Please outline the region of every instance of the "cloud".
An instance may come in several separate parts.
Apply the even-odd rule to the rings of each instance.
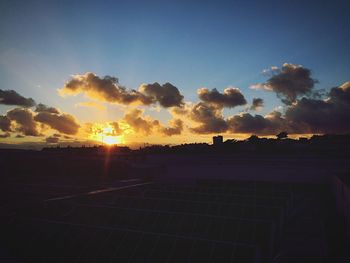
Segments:
[[[131,110],[125,114],[124,119],[127,124],[137,133],[141,133],[145,135],[149,135],[152,131],[154,126],[159,126],[159,121],[148,118],[142,117],[142,113],[144,113],[139,109],[133,109]]]
[[[225,88],[224,93],[220,93],[218,90],[214,88],[215,89],[210,90],[206,88],[202,88],[197,91],[199,99],[206,103],[211,104],[215,106],[223,108],[224,107],[232,108],[237,106],[244,105],[247,103],[247,102],[240,90],[237,88],[230,87],[232,88]]]
[[[183,121],[179,119],[174,119],[169,122],[169,126],[167,127],[160,127],[160,133],[166,136],[170,136],[177,135],[181,134],[181,133],[183,129]]]
[[[124,132],[123,131],[120,127],[120,126],[118,122],[112,122],[111,125],[113,127],[116,134],[116,135],[120,135]]]
[[[31,110],[24,108],[16,108],[7,112],[7,116],[10,120],[15,122],[17,126],[16,126],[15,130],[25,135],[30,136],[41,136],[40,132],[39,131],[38,126],[34,119],[34,114]]]
[[[169,136],[178,135],[182,133],[183,129],[183,121],[179,119],[173,119],[170,121],[168,126],[163,126],[159,121],[152,118],[148,116],[143,116],[143,111],[139,109],[133,109],[127,112],[121,122],[129,125],[132,129],[134,133],[142,134],[146,136],[157,133],[165,136]],[[118,123],[116,122],[110,124],[113,126],[117,133],[123,133],[123,131]]]
[[[242,113],[226,118],[223,115],[223,109],[203,102],[200,102],[192,106],[191,110],[186,110],[186,118],[194,122],[199,124],[198,126],[192,125],[190,131],[200,134],[230,133],[251,133],[261,135],[273,135],[285,129],[287,123],[280,112],[274,111],[265,116],[257,115],[252,115],[248,113]],[[178,114],[177,110],[174,115]]]
[[[139,90],[154,101],[156,101],[162,106],[166,108],[171,107],[180,107],[184,104],[183,100],[184,96],[180,94],[178,88],[169,83],[165,83],[164,85],[160,85],[160,84],[156,82],[152,84],[143,84],[141,85]]]
[[[252,104],[250,108],[252,110],[256,111],[261,109],[264,105],[264,100],[261,98],[253,98]]]
[[[226,122],[223,117],[222,113],[222,109],[220,109],[212,105],[207,104],[202,102],[198,102],[200,103],[195,104],[189,114],[189,118],[195,122],[199,123],[200,125],[190,129],[196,133],[205,134],[225,132],[228,127]]]
[[[276,92],[277,96],[281,99],[284,104],[290,105],[297,100],[298,97],[311,94],[314,84],[318,82],[311,77],[311,70],[302,66],[286,63],[278,71],[275,67],[271,72],[272,76],[264,83],[259,83],[252,86],[253,89],[262,89]]]
[[[87,97],[111,103],[116,103],[124,105],[136,104],[139,105],[147,105],[154,104],[158,102],[161,106],[166,107],[181,106],[183,103],[183,97],[177,88],[168,82],[163,85],[157,83],[151,84],[142,84],[138,90],[128,90],[124,87],[120,85],[117,78],[109,76],[102,77],[102,78],[90,72],[82,75],[75,75],[59,90],[59,94],[63,96],[70,95],[76,95],[83,92]]]
[[[323,134],[328,133],[348,133],[350,130],[350,81],[340,86],[332,88],[327,95],[327,98],[323,100],[303,97],[287,107],[284,116],[279,111],[274,111],[264,117],[260,115],[253,116],[248,113],[239,114],[228,118],[227,122],[229,127],[228,130],[234,133],[251,133],[263,135],[271,135],[276,134],[281,131],[286,131],[293,134],[298,134],[319,133]]]
[[[102,77],[102,78],[93,73],[89,72],[82,75],[74,75],[71,80],[66,83],[63,88],[59,89],[59,94],[63,96],[70,95],[76,95],[82,93],[91,98],[112,103],[117,103],[127,105],[134,103],[140,103],[138,104],[148,105],[154,102],[149,98],[143,94],[138,91],[134,90],[128,90],[124,87],[120,85],[117,78],[109,76]]]
[[[47,143],[52,144],[57,144],[59,142],[59,138],[57,137],[50,136],[51,137],[47,137],[45,140]]]
[[[6,116],[1,116],[0,114],[0,130],[4,131],[5,132],[10,132],[11,130],[11,120]]]
[[[276,134],[282,130],[284,130],[285,121],[282,117],[280,112],[272,112],[266,116],[256,115],[254,116],[249,113],[242,113],[231,117],[227,119],[228,126],[228,130],[233,133],[244,133],[262,135],[272,135]]]
[[[114,129],[113,135],[124,135],[131,131],[138,134],[171,136],[180,134],[188,127],[189,131],[196,134],[239,133],[263,135],[274,135],[282,131],[286,131],[291,134],[320,133],[350,133],[350,81],[322,93],[313,91],[316,80],[312,78],[310,70],[301,66],[286,63],[280,68],[274,67],[264,73],[270,75],[266,83],[259,83],[253,88],[275,91],[285,104],[281,109],[275,110],[266,115],[252,114],[245,112],[228,117],[223,114],[225,108],[231,108],[242,105],[246,105],[246,111],[253,110],[260,110],[264,105],[264,100],[260,98],[253,98],[251,105],[247,105],[246,99],[238,88],[226,88],[222,93],[215,89],[202,88],[197,91],[199,99],[198,103],[185,102],[184,97],[176,87],[169,83],[162,85],[158,83],[148,84],[142,84],[138,90],[129,90],[119,85],[118,79],[108,76],[102,78],[92,73],[74,76],[59,92],[64,95],[74,95],[82,93],[89,97],[102,101],[126,105],[135,104],[160,108],[167,108],[173,117],[168,125],[163,125],[158,121],[149,116],[143,116],[144,112],[139,109],[133,109],[126,111],[124,117],[117,122],[108,122]],[[47,142],[65,142],[68,137],[62,135],[84,135],[79,123],[72,115],[63,113],[58,109],[40,103],[36,105],[34,100],[25,98],[14,91],[6,91],[0,90],[0,104],[23,106],[8,111],[5,116],[0,116],[0,137],[5,138],[11,136],[42,136],[45,132]],[[93,107],[106,109],[99,102],[89,101],[76,104],[76,106]],[[58,132],[50,136],[46,134],[51,129]],[[34,111],[28,108],[36,106]]]
[[[64,134],[73,135],[77,134],[78,130],[79,130],[80,126],[72,115],[66,114],[56,114],[48,112],[40,112],[34,117],[35,121],[42,123],[59,132]]]
[[[265,116],[259,115],[253,115],[249,113],[241,113],[225,119],[222,114],[222,109],[201,102],[195,105],[189,114],[190,118],[201,125],[190,129],[194,132],[203,134],[224,132],[233,133],[241,133],[263,135],[274,135],[282,131],[286,131],[293,134],[322,133],[346,133],[350,131],[350,97],[350,81],[340,86],[332,88],[327,95],[327,99],[321,100],[303,97],[287,107],[284,115],[278,111],[273,111]]]
[[[59,114],[60,112],[59,110],[53,107],[49,107],[43,104],[39,103],[36,107],[35,112],[44,112],[56,114]]]
[[[303,98],[293,105],[287,108],[285,115],[285,118],[289,121],[294,133],[345,133],[350,131],[350,81],[340,86],[332,88],[329,93],[327,99],[323,100],[319,100],[307,98]]]
[[[35,106],[35,101],[31,98],[26,98],[17,93],[16,91],[12,90],[1,90],[0,88],[0,104],[9,105],[13,105],[25,107],[30,107]]]
[[[350,101],[350,82],[347,82],[341,85],[342,86],[332,88],[329,93],[329,98],[328,103],[337,104],[341,107],[349,107]]]
[[[272,76],[270,75],[276,72],[280,70],[279,69],[277,66],[271,66],[270,68],[262,70],[262,74],[268,76]]]
[[[181,107],[173,107],[169,109],[169,113],[173,116],[175,116],[179,118],[183,118],[188,116],[191,111],[193,107],[193,103],[189,102],[187,102]]]

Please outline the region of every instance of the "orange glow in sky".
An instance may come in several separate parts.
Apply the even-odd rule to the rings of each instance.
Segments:
[[[123,144],[124,142],[124,136],[122,135],[117,134],[114,128],[109,124],[94,124],[91,129],[90,139],[103,143],[107,145]]]

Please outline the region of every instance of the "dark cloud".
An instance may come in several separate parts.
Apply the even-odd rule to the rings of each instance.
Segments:
[[[264,105],[264,100],[261,98],[253,98],[252,104],[250,108],[252,110],[257,111],[255,110],[260,110]]]
[[[243,113],[228,118],[226,122],[228,126],[228,132],[237,133],[244,133],[262,135],[274,135],[282,131],[286,131],[291,134],[296,134],[319,133],[323,134],[328,133],[348,133],[350,130],[350,81],[340,86],[331,89],[326,99],[322,100],[313,99],[304,97],[287,107],[284,117],[280,112],[274,111],[265,116],[257,115],[254,116],[248,113]]]
[[[40,103],[40,104],[37,105],[35,111],[36,112],[46,112],[55,114],[59,114],[60,113],[59,110],[53,107],[49,107],[45,105]]]
[[[64,134],[73,135],[77,133],[80,127],[80,125],[78,124],[73,116],[68,114],[56,114],[48,112],[40,112],[34,117],[35,121],[42,123],[59,132]]]
[[[179,119],[174,119],[172,120],[171,120],[168,127],[160,127],[160,131],[163,135],[170,136],[177,135],[181,134],[181,133],[183,129],[183,121]]]
[[[169,83],[165,83],[164,85],[160,85],[160,84],[156,82],[152,84],[145,84],[141,85],[140,90],[142,92],[147,96],[151,98],[152,98],[153,101],[157,101],[160,105],[166,108],[171,107],[175,107],[173,106],[179,107],[183,106],[184,102],[183,103],[184,96],[180,94],[178,88]]]
[[[135,132],[139,132],[145,135],[150,135],[154,126],[158,127],[159,125],[159,121],[155,120],[147,119],[142,117],[142,111],[138,109],[134,109],[125,114],[124,119],[126,123],[130,125]]]
[[[184,97],[176,87],[169,83],[162,85],[158,83],[140,85],[139,90],[129,90],[119,85],[117,78],[108,76],[101,78],[92,73],[74,76],[59,92],[72,95],[84,93],[89,97],[105,101],[127,105],[134,103],[145,105],[158,104],[166,108],[170,108],[169,111],[174,117],[167,126],[163,126],[159,121],[143,115],[143,111],[134,109],[126,113],[121,124],[127,124],[137,133],[149,135],[155,132],[162,135],[169,136],[181,134],[184,128],[184,121],[188,121],[191,126],[190,131],[200,134],[231,133],[241,133],[263,135],[275,135],[282,131],[286,131],[290,134],[321,133],[350,133],[350,81],[340,86],[332,88],[329,92],[313,90],[316,80],[311,77],[311,71],[301,66],[290,64],[285,64],[280,68],[274,68],[265,73],[271,75],[266,83],[259,84],[255,87],[276,92],[285,104],[284,109],[284,114],[274,111],[265,116],[252,114],[245,112],[226,118],[223,114],[224,109],[248,104],[240,90],[236,88],[228,88],[222,93],[215,89],[202,88],[198,90],[200,102],[195,104],[184,102]],[[10,110],[5,116],[0,116],[0,138],[10,137],[12,132],[18,136],[42,136],[41,131],[46,131],[49,127],[59,132],[45,139],[48,143],[71,138],[60,134],[77,135],[80,125],[72,115],[62,113],[59,109],[42,104],[36,105],[35,112],[27,108],[35,105],[34,99],[25,98],[12,90],[0,91],[0,104],[11,105],[19,105],[23,107]],[[254,98],[251,105],[246,106],[246,110],[258,110],[265,104],[262,98]],[[114,129],[113,135],[123,134],[125,126],[120,127],[118,122],[109,123]]]
[[[263,89],[276,92],[277,96],[281,99],[283,103],[289,105],[296,101],[298,97],[311,94],[314,84],[318,82],[311,77],[311,70],[307,68],[297,65],[286,63],[284,63],[281,69],[276,69],[271,73],[272,75],[267,81],[266,83],[261,83],[253,86],[252,88]]]
[[[222,113],[222,109],[218,109],[217,107],[201,102],[194,105],[189,115],[190,119],[200,124],[200,125],[191,129],[193,132],[198,133],[205,134],[225,132],[228,127],[226,122],[223,117]]]
[[[226,107],[231,108],[242,105],[245,105],[247,102],[240,90],[237,88],[225,88],[224,93],[220,93],[218,90],[214,88],[215,89],[210,90],[206,88],[202,88],[197,91],[200,100],[201,100],[206,103],[214,105],[221,108]]]
[[[117,78],[109,76],[102,77],[102,78],[92,73],[87,73],[83,75],[76,75],[69,81],[59,91],[61,95],[76,95],[80,93],[84,93],[91,98],[112,103],[116,103],[126,105],[133,104],[150,105],[158,102],[163,107],[181,106],[183,103],[183,97],[175,86],[169,83],[162,85],[157,83],[151,84],[145,84],[141,85],[140,90],[128,90],[124,87],[120,85]]]
[[[74,117],[68,114],[61,113],[58,109],[41,104],[36,107],[36,112],[26,108],[16,108],[12,110],[8,111],[6,116],[0,116],[0,129],[4,131],[11,131],[11,120],[14,124],[13,127],[15,131],[27,136],[42,136],[40,130],[45,129],[46,125],[53,129],[54,129],[61,133],[68,134],[76,134],[80,126],[76,121]],[[52,137],[59,137],[59,134],[56,134]]]
[[[248,113],[243,113],[229,117],[226,120],[222,114],[222,109],[202,102],[201,102],[193,106],[188,116],[192,120],[200,124],[199,126],[190,128],[190,130],[196,133],[202,134],[223,133],[227,132],[232,133],[243,133],[263,135],[274,135],[282,130],[285,130],[287,123],[280,112],[274,111],[265,116],[257,115],[252,115]]]
[[[1,116],[0,114],[0,130],[4,131],[5,132],[10,132],[11,130],[11,120],[6,116]]]
[[[16,108],[7,112],[7,116],[8,118],[16,123],[16,131],[28,136],[39,136],[41,135],[39,131],[37,123],[35,122],[33,113],[31,110],[23,108]]]
[[[282,117],[282,113],[275,111],[266,116],[256,115],[254,116],[249,113],[242,113],[228,118],[227,122],[229,127],[229,131],[233,133],[244,133],[262,135],[273,135],[279,132],[284,129],[285,121]]]
[[[26,98],[17,93],[16,91],[12,90],[1,90],[0,88],[0,104],[9,105],[13,105],[25,107],[30,107],[35,106],[35,101],[31,98]]]
[[[329,100],[326,101],[329,103],[336,104],[340,107],[349,107],[350,103],[350,82],[347,82],[342,85],[341,86],[332,88],[329,93],[328,98],[329,96]]]
[[[52,144],[57,144],[59,142],[59,138],[51,136],[49,138],[48,136],[45,140],[47,143]]]
[[[346,133],[350,131],[350,81],[338,87],[332,88],[328,94],[328,98],[324,100],[320,100],[305,98],[303,98],[293,105],[287,108],[285,116],[286,120],[290,123],[291,128],[294,133]]]

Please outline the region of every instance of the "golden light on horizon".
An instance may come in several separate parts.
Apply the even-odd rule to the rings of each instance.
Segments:
[[[100,142],[107,145],[124,144],[124,136],[117,133],[113,126],[109,123],[105,124],[97,124],[97,123],[92,126],[91,130],[90,139]]]

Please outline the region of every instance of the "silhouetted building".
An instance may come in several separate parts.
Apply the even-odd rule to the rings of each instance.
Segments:
[[[219,135],[218,136],[214,136],[213,139],[213,145],[221,145],[223,142],[223,136]]]

